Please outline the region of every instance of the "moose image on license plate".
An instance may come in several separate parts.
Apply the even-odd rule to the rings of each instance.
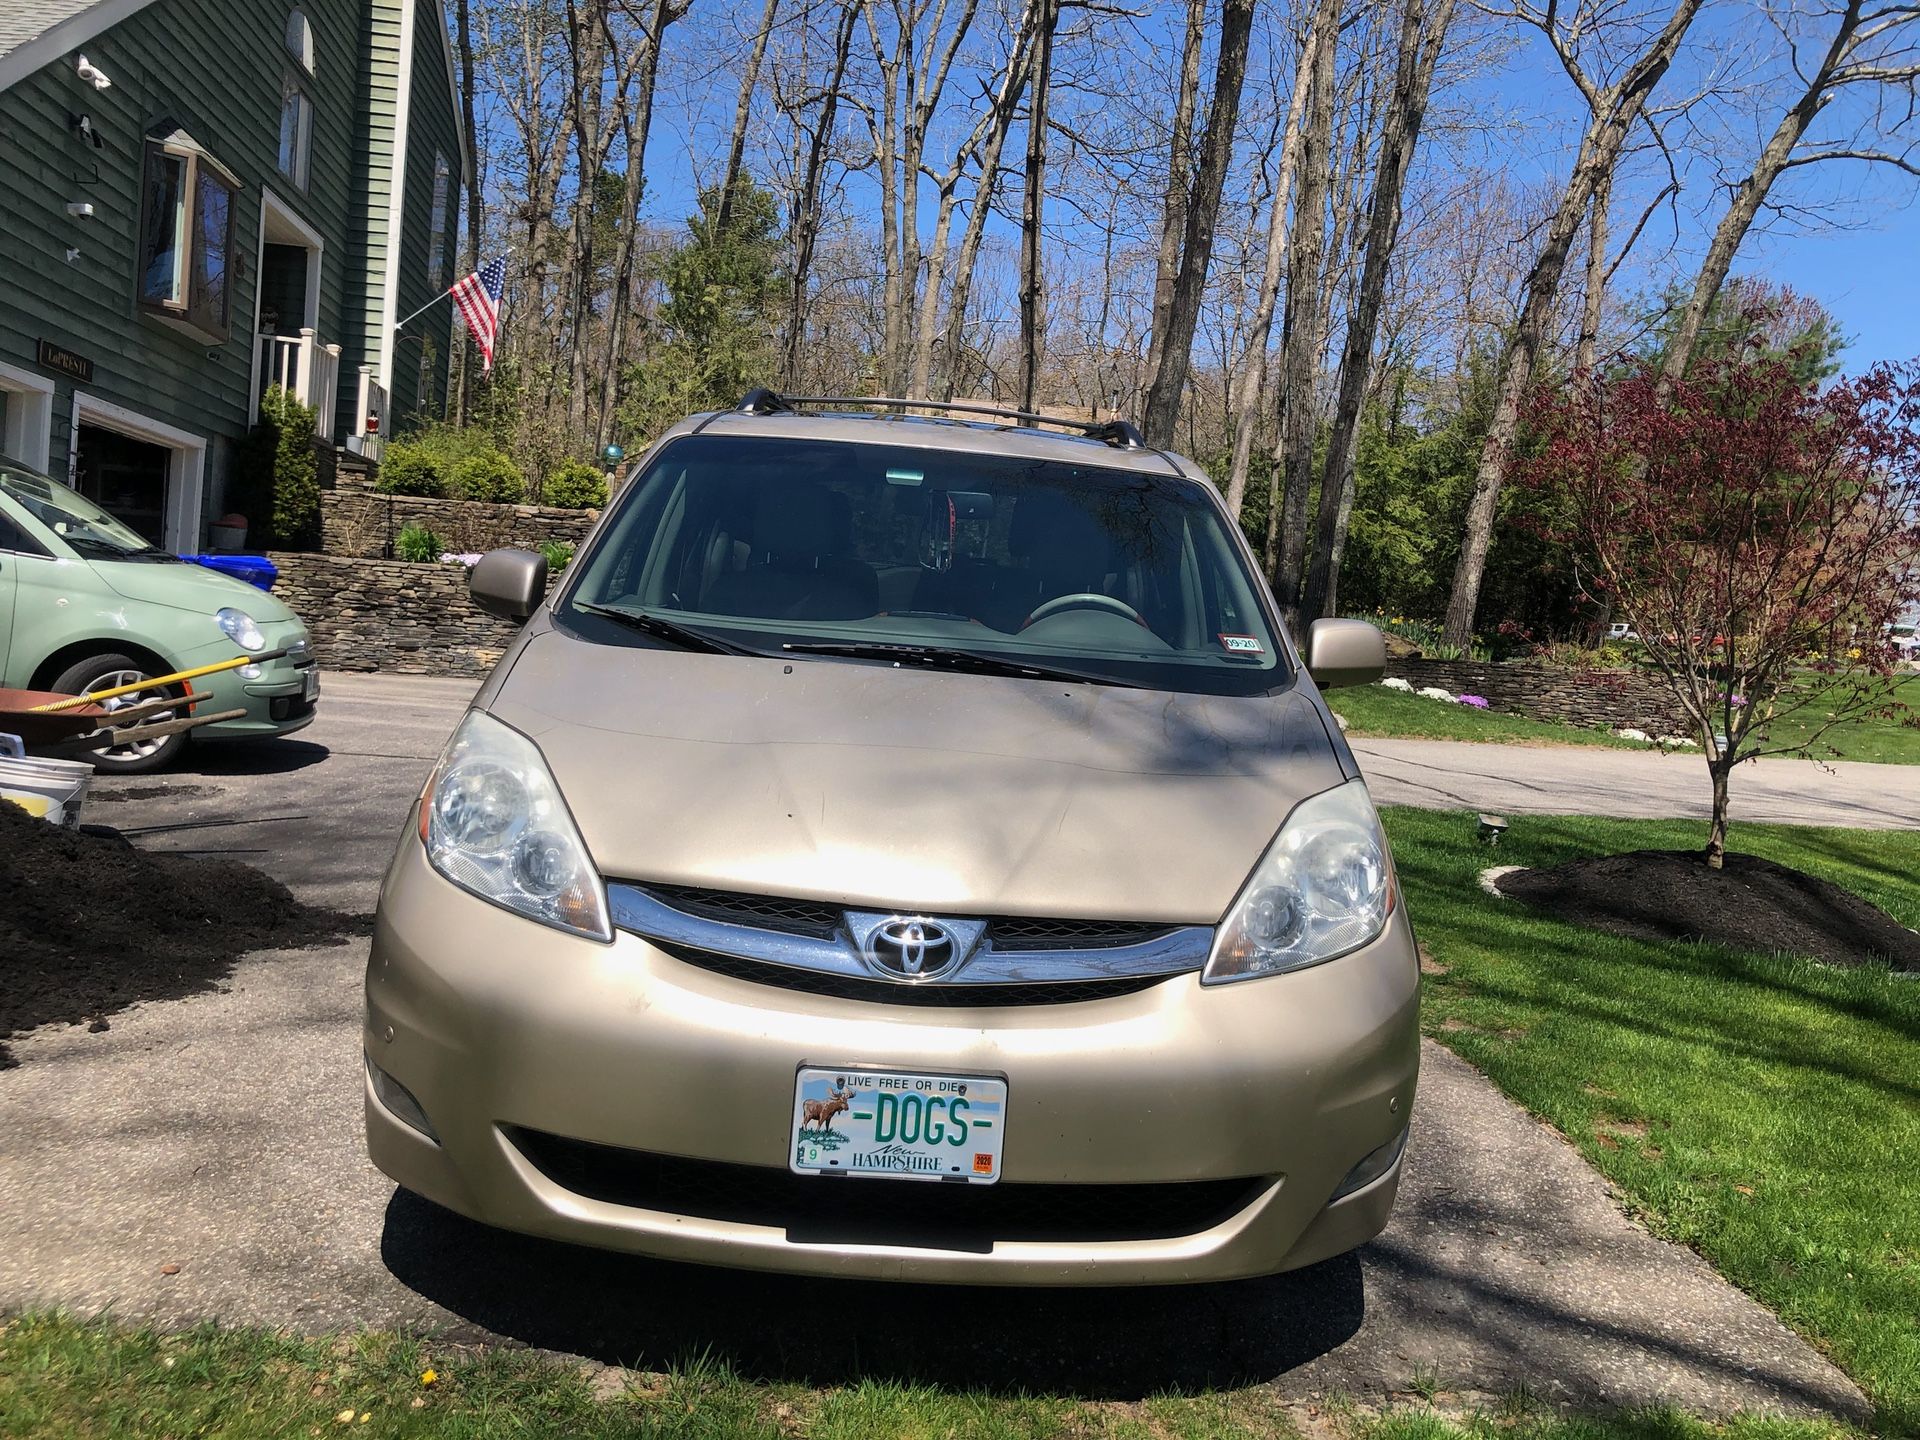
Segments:
[[[999,1178],[1007,1091],[1005,1080],[978,1076],[948,1076],[903,1072],[803,1067],[797,1075],[792,1122],[791,1170],[805,1174],[843,1174],[992,1184]]]

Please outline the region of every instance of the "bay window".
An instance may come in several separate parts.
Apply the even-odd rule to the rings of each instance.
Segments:
[[[229,328],[237,182],[183,131],[174,130],[148,142],[144,158],[138,277],[140,303],[150,313],[190,330],[199,338],[224,341]]]

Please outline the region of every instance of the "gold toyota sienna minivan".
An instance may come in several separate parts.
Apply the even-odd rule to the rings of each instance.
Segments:
[[[366,981],[366,1123],[372,1160],[403,1187],[481,1222],[555,1239],[698,1262],[837,1276],[999,1284],[1193,1282],[1269,1274],[1344,1253],[1384,1228],[1397,1190],[1418,1066],[1417,956],[1383,833],[1355,762],[1316,687],[1374,679],[1385,660],[1380,633],[1358,621],[1319,620],[1297,650],[1233,518],[1192,461],[1146,447],[1124,422],[1077,427],[894,413],[898,402],[793,401],[759,390],[733,411],[683,421],[649,449],[551,595],[539,555],[495,550],[474,567],[472,594],[489,611],[527,621],[448,742],[385,878]]]

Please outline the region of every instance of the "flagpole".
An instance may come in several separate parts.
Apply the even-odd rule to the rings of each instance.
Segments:
[[[393,328],[396,333],[412,320],[452,294],[452,288],[449,287],[424,305],[412,312],[406,317],[396,322]]]

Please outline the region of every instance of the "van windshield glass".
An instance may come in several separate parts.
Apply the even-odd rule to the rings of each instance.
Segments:
[[[902,662],[1037,673],[1162,689],[1223,694],[1266,694],[1289,680],[1250,575],[1216,505],[1191,481],[1090,464],[860,442],[695,435],[669,443],[626,489],[558,609],[566,628],[606,644],[648,644],[649,634],[608,611],[675,623],[731,645],[810,658],[887,660],[892,646]]]

